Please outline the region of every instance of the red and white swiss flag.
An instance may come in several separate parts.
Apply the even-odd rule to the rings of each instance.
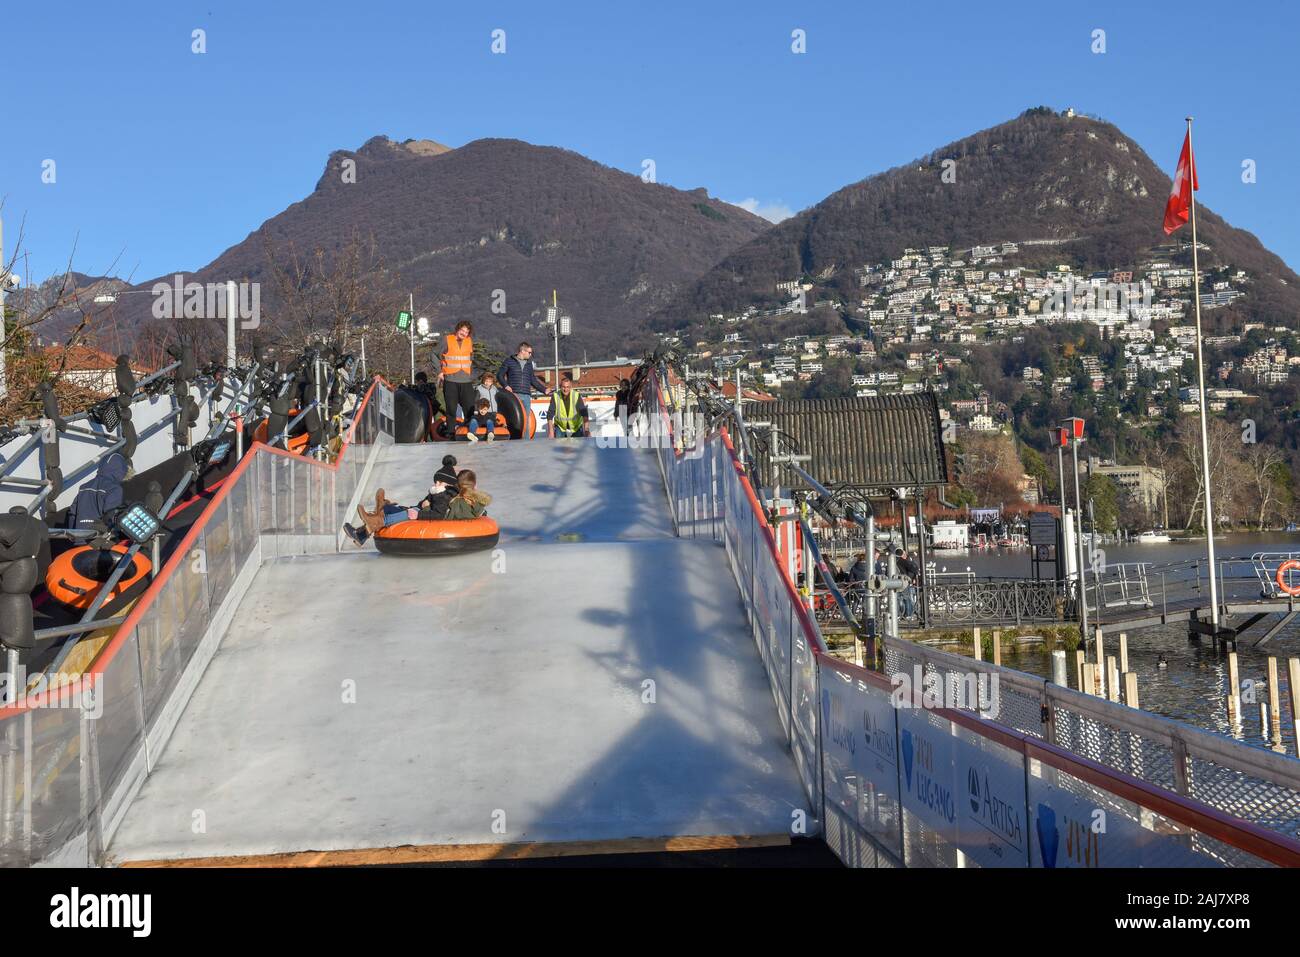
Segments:
[[[1166,234],[1171,234],[1177,229],[1188,222],[1192,199],[1192,191],[1198,189],[1194,158],[1192,153],[1189,130],[1186,135],[1173,181],[1172,189],[1164,212],[1164,230]]]

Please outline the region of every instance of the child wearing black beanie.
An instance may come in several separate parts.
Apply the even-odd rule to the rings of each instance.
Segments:
[[[434,482],[442,482],[454,488],[457,486],[457,472],[455,467],[458,461],[454,455],[448,454],[442,460],[442,467],[437,472],[434,477]]]

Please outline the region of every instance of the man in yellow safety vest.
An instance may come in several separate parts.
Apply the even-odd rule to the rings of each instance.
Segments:
[[[571,377],[565,376],[560,379],[560,388],[552,394],[548,413],[549,425],[548,429],[550,437],[579,437],[587,435],[588,410],[577,390],[573,388],[573,383]]]

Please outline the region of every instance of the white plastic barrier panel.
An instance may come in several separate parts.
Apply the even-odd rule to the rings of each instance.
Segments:
[[[1235,851],[1206,836],[1179,826],[1166,818],[1035,759],[1030,759],[1026,790],[1032,819],[1032,866],[1050,868],[1149,867],[1218,867],[1226,863],[1220,856],[1232,855]]]
[[[887,693],[824,662],[821,671],[822,725],[825,801],[827,807],[836,807],[863,832],[869,835],[897,859],[902,860],[896,718]]]
[[[898,727],[898,749],[902,775],[901,802],[904,808],[905,860],[909,866],[953,867],[963,865],[958,850],[958,795],[954,779],[954,739],[952,722],[921,707],[900,707],[895,709]]]
[[[589,434],[594,437],[616,437],[624,434],[623,425],[617,418],[614,399],[610,397],[591,398],[584,396],[583,400],[587,407],[589,416],[588,423]],[[549,427],[549,409],[550,399],[533,397],[531,405],[537,423],[537,436],[545,436]]]
[[[1029,863],[1029,846],[1028,824],[1026,820],[1024,755],[954,722],[953,756],[955,761],[954,780],[962,790],[958,803],[958,845],[968,861],[987,867],[1026,867]]]

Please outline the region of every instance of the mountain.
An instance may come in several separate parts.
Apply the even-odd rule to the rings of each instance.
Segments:
[[[598,164],[574,152],[507,139],[481,139],[453,149],[424,139],[397,143],[383,136],[371,138],[359,150],[333,152],[312,193],[274,217],[187,279],[208,282],[232,279],[260,282],[263,314],[275,310],[275,284],[267,252],[283,262],[291,250],[308,260],[318,246],[329,257],[339,256],[354,239],[375,241],[375,260],[402,295],[414,291],[416,314],[429,316],[434,329],[446,330],[462,318],[474,322],[478,339],[511,349],[523,337],[535,338],[539,357],[550,358],[549,336],[536,325],[557,289],[562,313],[572,316],[574,333],[560,348],[573,357],[584,349],[593,360],[648,344],[644,319],[724,255],[770,227],[770,223],[742,209],[708,197],[704,189],[682,191]],[[148,296],[124,298],[117,317],[123,325],[147,318]],[[504,298],[504,313],[491,311]]]
[[[1110,123],[1039,107],[1011,121],[954,142],[918,160],[849,185],[730,253],[658,312],[652,322],[660,329],[677,328],[714,313],[735,312],[754,302],[777,302],[776,283],[805,276],[828,280],[848,297],[854,288],[851,267],[896,259],[906,247],[944,245],[959,249],[981,244],[1051,240],[1056,242],[1022,248],[1015,264],[1044,266],[1065,263],[1088,269],[1132,269],[1148,250],[1168,241],[1162,229],[1162,214],[1171,186],[1170,177],[1132,140]],[[1247,297],[1229,308],[1213,311],[1216,322],[1248,315],[1271,324],[1294,324],[1300,313],[1300,278],[1247,231],[1234,228],[1209,210],[1198,206],[1198,238],[1202,245],[1201,270],[1231,264],[1246,270],[1252,278]],[[1172,239],[1188,241],[1191,230],[1185,226]],[[1190,265],[1190,251],[1177,258]]]

